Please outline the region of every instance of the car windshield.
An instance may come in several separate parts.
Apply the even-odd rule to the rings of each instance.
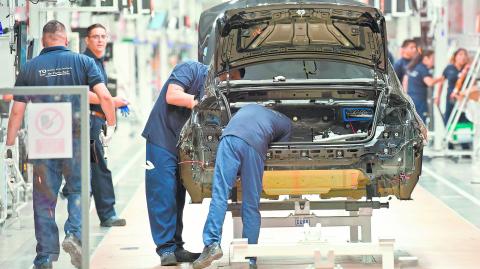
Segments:
[[[255,80],[270,79],[277,76],[282,76],[288,79],[363,79],[367,78],[370,79],[374,77],[374,70],[370,68],[361,65],[344,62],[328,60],[288,60],[286,61],[278,61],[265,63],[261,63],[247,66],[244,79],[249,80]]]

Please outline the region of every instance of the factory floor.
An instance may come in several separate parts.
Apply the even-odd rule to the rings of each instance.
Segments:
[[[480,260],[478,253],[480,246],[480,184],[475,184],[471,181],[480,181],[480,170],[468,159],[452,160],[443,158],[424,161],[424,168],[419,184],[413,194],[413,201],[405,201],[391,200],[389,209],[374,210],[372,220],[372,235],[374,243],[379,238],[395,238],[396,268],[450,269],[454,268],[471,269],[479,268]],[[134,122],[121,123],[110,148],[109,163],[113,174],[116,191],[116,213],[127,220],[127,227],[101,228],[94,207],[90,215],[90,249],[92,269],[147,269],[162,268],[151,238],[146,207],[144,184],[144,141],[138,134],[143,126]],[[12,221],[0,231],[0,268],[31,268],[35,252],[35,240],[31,204],[29,204],[18,219]],[[208,200],[201,204],[187,204],[184,213],[184,237],[186,249],[199,252],[203,249],[202,238],[203,224],[208,211]],[[279,243],[294,242],[303,239],[304,233],[302,228],[275,228],[261,230],[260,242],[275,242]],[[308,268],[314,261],[306,259],[272,259],[262,258],[258,260],[259,268]],[[381,268],[381,263],[378,258],[374,264],[364,264],[358,259],[348,257],[335,260],[344,268]],[[335,241],[346,241],[348,237],[348,228],[322,228],[322,237]],[[232,220],[228,213],[224,227],[222,246],[227,259],[230,242],[233,237]],[[60,232],[60,240],[63,239],[63,224],[66,217],[66,201],[59,198],[56,217]],[[62,251],[58,262],[54,263],[54,268],[68,269],[73,268],[67,255]],[[408,256],[416,258],[416,262],[398,262],[400,256]],[[230,268],[224,258],[219,267]],[[190,264],[181,264],[176,268],[190,268]],[[272,214],[285,217],[286,211]],[[288,238],[282,236],[288,233]]]

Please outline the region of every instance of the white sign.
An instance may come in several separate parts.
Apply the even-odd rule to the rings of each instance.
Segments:
[[[44,159],[67,158],[72,158],[72,109],[70,103],[29,103],[28,118],[28,153],[29,159]]]

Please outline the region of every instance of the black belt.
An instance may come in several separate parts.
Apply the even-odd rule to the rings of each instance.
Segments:
[[[106,120],[106,117],[104,113],[96,111],[90,111],[90,114],[97,117],[102,119],[105,120]]]

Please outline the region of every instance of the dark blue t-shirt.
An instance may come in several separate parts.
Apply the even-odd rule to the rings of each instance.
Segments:
[[[222,133],[222,137],[230,135],[238,137],[243,140],[251,146],[265,159],[269,144],[273,142],[285,142],[289,140],[291,133],[291,122],[289,118],[278,112],[253,103],[240,109],[232,118]]]
[[[176,156],[177,154],[177,149],[176,147],[181,129],[191,114],[191,110],[187,108],[168,104],[166,101],[166,93],[169,84],[176,84],[180,86],[189,94],[194,95],[196,100],[200,100],[204,92],[204,84],[207,74],[209,68],[205,65],[191,60],[176,66],[161,90],[160,94],[154,105],[149,117],[142,135],[148,142],[164,148]]]
[[[447,85],[447,96],[451,96],[450,95],[455,87],[455,85],[459,77],[460,72],[453,64],[449,64],[444,70],[442,74],[442,76],[446,78],[448,82]]]
[[[72,52],[65,47],[61,46],[43,48],[40,55],[27,62],[17,77],[15,86],[64,86],[87,85],[91,88],[100,83],[104,82],[103,77],[92,59],[84,55]],[[25,95],[15,95],[13,100],[26,103],[29,102],[67,102],[71,103],[73,112],[80,111],[80,100],[79,96],[65,94],[61,96],[43,95],[23,96]],[[74,124],[72,130],[75,138],[78,138],[80,133],[79,129],[80,124],[74,116],[73,120]]]
[[[104,81],[106,85],[108,82],[108,77],[105,71],[104,66],[104,58],[97,58],[95,54],[89,49],[87,48],[84,52],[83,54],[93,59],[97,67],[101,73]],[[90,110],[104,113],[100,105],[98,104],[90,104]]]
[[[404,76],[406,75],[407,71],[407,67],[411,60],[410,60],[403,58],[398,59],[400,60],[395,61],[394,65],[393,65],[395,73],[400,81],[401,83],[402,81]]]
[[[16,80],[15,86],[57,86],[80,85],[87,85],[91,88],[100,83],[104,83],[104,80],[93,59],[81,54],[75,53],[63,46],[47,47],[41,51],[40,55],[27,62],[19,74]],[[23,100],[14,99],[18,101]]]
[[[427,90],[428,86],[424,83],[424,78],[428,77],[432,77],[432,70],[430,70],[422,63],[418,63],[414,68],[414,69],[408,72],[408,81],[407,92],[412,98],[416,98],[420,100],[427,100]]]

